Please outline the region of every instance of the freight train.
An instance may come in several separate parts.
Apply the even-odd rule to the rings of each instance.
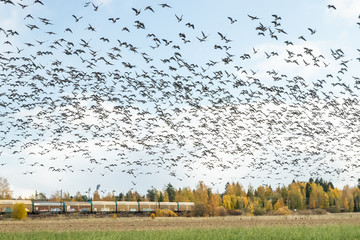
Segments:
[[[100,201],[78,202],[71,202],[67,201],[59,202],[39,201],[25,200],[0,200],[0,214],[8,213],[12,211],[13,205],[17,203],[24,203],[26,210],[29,214],[54,213],[73,213],[77,212],[84,213],[103,213],[138,212],[154,212],[158,209],[165,210],[165,209],[174,211],[175,212],[191,212],[194,207],[194,202],[158,202],[126,201]]]

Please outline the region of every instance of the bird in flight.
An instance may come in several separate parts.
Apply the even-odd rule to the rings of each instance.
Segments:
[[[138,10],[134,8],[131,9],[134,11],[135,11],[135,15],[137,16],[141,13],[141,9],[139,10]]]
[[[166,4],[158,4],[163,8],[168,7],[166,8],[171,8],[171,6],[169,6],[169,5],[165,3]]]
[[[251,18],[251,20],[258,20],[259,18],[255,16],[248,15],[249,18]]]
[[[228,18],[231,22],[231,24],[235,24],[233,23],[237,22],[237,19],[233,19],[232,17],[228,17]]]
[[[82,17],[78,17],[74,15],[71,16],[74,17],[76,22],[77,22],[84,17],[80,16]]]
[[[116,23],[116,21],[120,19],[119,17],[115,18],[111,17],[112,18],[108,18],[108,20],[114,22],[112,23]]]

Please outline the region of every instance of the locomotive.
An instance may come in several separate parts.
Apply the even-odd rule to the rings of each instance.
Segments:
[[[154,212],[158,209],[165,210],[171,210],[175,212],[191,212],[194,207],[194,202],[156,202],[134,201],[99,201],[77,202],[64,201],[60,202],[39,201],[27,200],[0,200],[0,214],[8,213],[12,211],[13,205],[17,203],[24,203],[26,211],[30,214],[53,213],[73,213],[77,212],[84,213],[115,213],[126,212],[130,213],[141,212]]]

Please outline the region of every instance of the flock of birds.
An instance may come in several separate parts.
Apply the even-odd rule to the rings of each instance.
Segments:
[[[45,7],[45,1],[28,1],[0,0],[1,8],[17,9],[23,17],[23,23],[17,30],[0,26],[0,40],[2,44],[0,55],[0,163],[2,168],[17,165],[26,167],[25,176],[47,171],[56,173],[60,182],[68,174],[85,173],[100,177],[112,173],[126,173],[135,187],[137,175],[150,175],[164,171],[180,181],[202,174],[201,168],[221,174],[210,182],[214,185],[221,182],[227,171],[238,170],[238,179],[262,178],[265,183],[272,179],[281,183],[284,176],[299,179],[304,176],[321,176],[325,179],[342,178],[347,181],[359,172],[360,132],[360,109],[359,104],[360,76],[349,75],[351,68],[360,68],[360,49],[356,49],[359,58],[348,58],[349,53],[339,47],[322,53],[306,44],[308,39],[316,37],[317,30],[311,27],[302,35],[294,37],[284,28],[281,16],[272,13],[271,22],[264,22],[262,17],[248,15],[248,22],[253,28],[252,34],[270,41],[283,42],[283,49],[262,49],[256,46],[240,50],[232,47],[237,40],[220,31],[210,33],[200,30],[196,22],[187,21],[185,15],[169,13],[178,34],[170,37],[141,18],[145,15],[174,10],[170,4],[163,3],[129,9],[135,19],[132,25],[123,25],[121,16],[108,16],[102,24],[116,26],[117,31],[100,34],[100,25],[81,15],[69,14],[73,25],[59,29],[61,24],[49,19],[29,13],[28,9]],[[318,77],[294,75],[270,63],[266,71],[256,69],[250,62],[259,58],[263,61],[277,61],[295,68],[315,68],[326,74]],[[188,56],[200,46],[213,53],[214,58],[197,60]],[[86,1],[83,12],[100,13],[104,5]],[[235,26],[241,21],[230,15],[226,21],[229,26]],[[29,33],[39,32],[37,39],[28,38]],[[328,5],[328,11],[337,11],[336,6]]]

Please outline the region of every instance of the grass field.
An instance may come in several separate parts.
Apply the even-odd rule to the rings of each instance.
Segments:
[[[149,218],[139,217],[121,218],[113,219],[109,216],[100,218],[96,217],[90,217],[79,219],[62,216],[56,217],[37,219],[33,219],[29,218],[24,221],[4,220],[0,221],[0,239],[77,239],[144,239],[148,240],[153,239],[262,239],[360,239],[360,214],[328,214],[326,215],[261,216],[259,217],[243,216],[203,218],[187,218],[183,217],[173,218],[157,218],[153,220]]]
[[[83,239],[87,240],[92,239],[145,239],[149,240],[154,239],[158,240],[161,239],[230,239],[302,239],[342,239],[347,240],[356,239],[360,239],[360,225],[331,225],[327,226],[318,226],[314,227],[308,226],[271,227],[231,228],[207,229],[188,229],[166,230],[126,231],[95,231],[87,232],[83,231],[69,232],[35,232],[13,233],[0,233],[0,239],[9,239],[38,240],[42,239],[46,240],[51,239],[74,239],[78,240]]]

